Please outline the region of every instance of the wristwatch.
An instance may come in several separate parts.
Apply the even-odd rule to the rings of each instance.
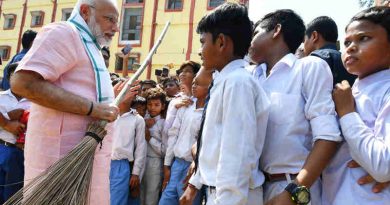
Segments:
[[[306,187],[304,186],[300,186],[294,183],[291,183],[287,185],[285,189],[288,193],[290,193],[292,201],[298,205],[307,205],[310,201],[311,197],[310,196],[310,190]]]

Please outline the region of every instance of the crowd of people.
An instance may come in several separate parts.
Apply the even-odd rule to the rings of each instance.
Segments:
[[[317,17],[305,26],[301,17],[292,10],[284,9],[271,12],[254,23],[250,22],[246,7],[235,3],[224,3],[201,19],[197,27],[201,45],[199,53],[203,64],[190,60],[183,62],[175,75],[158,76],[158,81],[143,80],[133,84],[117,107],[110,104],[127,81],[116,74],[110,74],[106,68],[110,50],[101,48],[109,45],[113,35],[118,31],[118,11],[114,1],[79,0],[69,20],[47,25],[38,34],[28,31],[23,37],[23,49],[7,67],[4,80],[10,80],[11,88],[4,87],[0,95],[0,204],[5,201],[20,188],[66,154],[80,142],[89,123],[95,120],[109,120],[102,148],[96,151],[89,200],[89,204],[136,205],[283,205],[294,204],[331,205],[360,204],[385,205],[390,201],[390,7],[374,7],[361,11],[353,17],[345,28],[344,47],[340,53],[337,46],[337,23],[328,16]]]

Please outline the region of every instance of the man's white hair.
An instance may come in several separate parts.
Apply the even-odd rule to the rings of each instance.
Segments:
[[[80,11],[78,10],[80,10],[80,6],[83,4],[88,4],[86,5],[94,6],[98,3],[103,2],[109,2],[116,7],[117,5],[117,4],[116,0],[78,0],[74,8],[74,10]]]

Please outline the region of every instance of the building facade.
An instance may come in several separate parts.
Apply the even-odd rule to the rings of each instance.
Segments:
[[[171,25],[163,41],[155,54],[149,67],[143,74],[140,79],[155,79],[155,70],[167,65],[171,68],[170,72],[171,76],[184,60],[192,60],[200,62],[200,58],[198,52],[200,47],[199,36],[196,32],[197,24],[205,14],[226,1],[233,2],[239,2],[248,5],[248,0],[117,0],[120,14],[120,31],[114,37],[110,49],[111,56],[109,70],[115,72],[125,75],[130,75],[136,71],[138,65],[142,63],[162,31],[167,21],[171,21]],[[0,0],[0,55],[4,64],[0,66],[1,74],[5,66],[14,55],[22,49],[21,42],[21,37],[24,31],[31,29],[39,32],[41,27],[52,22],[67,20],[77,0]],[[132,49],[128,59],[124,59],[121,50],[126,44],[131,44]]]

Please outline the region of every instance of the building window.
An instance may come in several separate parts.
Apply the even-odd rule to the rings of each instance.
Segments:
[[[62,9],[62,16],[61,20],[63,21],[67,21],[69,18],[71,14],[73,9],[71,8],[65,8],[67,9]]]
[[[166,0],[166,10],[182,10],[183,6],[183,4],[182,0]]]
[[[0,46],[0,56],[2,60],[9,60],[10,56],[11,47],[9,46]]]
[[[125,3],[128,4],[134,4],[135,2],[135,4],[139,3],[143,3],[143,0],[126,0]]]
[[[13,29],[15,26],[16,19],[16,15],[14,14],[4,14],[4,23],[3,27],[6,31],[8,29]]]
[[[211,9],[212,9],[224,3],[226,1],[224,0],[208,0],[208,8]]]
[[[130,54],[129,58],[126,60],[128,60],[127,65],[128,71],[133,72],[134,72],[138,69],[140,65],[139,64],[139,55],[137,54]],[[122,72],[123,68],[124,58],[123,60],[123,55],[119,54],[116,55],[115,67],[115,71],[118,72]]]
[[[32,11],[31,14],[32,17],[31,22],[31,27],[38,27],[43,25],[44,16],[44,12],[42,11]]]
[[[128,43],[132,42],[136,44],[140,43],[141,32],[142,26],[142,18],[143,10],[142,6],[137,8],[125,8],[124,15],[121,32],[121,39],[122,43]]]

